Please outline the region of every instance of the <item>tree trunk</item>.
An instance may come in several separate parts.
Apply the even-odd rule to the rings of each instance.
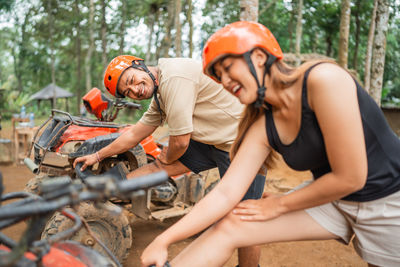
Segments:
[[[356,72],[358,68],[358,54],[360,39],[361,24],[360,17],[360,9],[362,4],[361,0],[357,0],[356,5],[356,11],[354,15],[355,16],[356,28],[356,34],[354,51],[353,56],[353,57],[352,67]]]
[[[326,56],[331,57],[332,57],[332,49],[333,43],[331,33],[328,33],[326,39],[327,46],[326,51]]]
[[[296,28],[296,43],[295,48],[296,60],[296,64],[298,67],[301,63],[300,56],[301,52],[301,48],[302,30],[302,14],[303,4],[303,0],[299,0],[298,3],[297,21]]]
[[[101,30],[102,50],[102,62],[103,70],[101,75],[103,75],[103,74],[108,63],[107,56],[107,33],[106,14],[106,4],[105,0],[101,0]],[[102,87],[104,88],[104,83]]]
[[[381,101],[381,97],[383,82],[383,77],[385,60],[386,40],[386,36],[388,28],[389,12],[389,0],[378,0],[378,4],[376,18],[376,26],[374,40],[372,56],[371,74],[371,83],[370,94],[373,98],[378,104],[380,107]]]
[[[88,23],[89,39],[89,45],[85,60],[85,64],[86,82],[86,92],[87,92],[91,89],[92,85],[91,76],[91,62],[92,54],[94,47],[94,36],[93,31],[94,25],[93,20],[94,22],[94,2],[95,1],[91,0],[89,2],[89,19]]]
[[[51,81],[54,85],[56,84],[55,75],[55,67],[54,48],[54,41],[53,37],[54,31],[54,22],[52,12],[53,7],[52,6],[52,1],[50,0],[48,1],[47,2],[48,22],[49,35],[50,53],[50,58],[51,66],[50,64],[51,74]],[[52,103],[53,108],[56,108],[56,95],[54,90],[53,94]]]
[[[23,82],[24,70],[25,62],[27,57],[26,54],[26,49],[25,45],[27,44],[28,40],[26,27],[30,24],[29,20],[31,17],[32,9],[29,9],[25,15],[22,25],[20,22],[17,15],[14,16],[16,21],[15,25],[20,25],[21,27],[21,38],[22,39],[18,40],[18,30],[16,29],[14,42],[16,45],[11,47],[11,52],[13,57],[14,63],[14,72],[17,80],[17,84],[18,94],[19,96],[24,90]]]
[[[288,26],[289,42],[289,52],[294,52],[293,32],[294,25],[294,21],[296,6],[294,2],[292,2],[292,9],[290,13],[290,18]],[[260,14],[262,14],[261,12]]]
[[[368,93],[370,89],[371,66],[372,54],[372,48],[374,39],[374,35],[376,23],[376,16],[377,10],[378,0],[374,0],[374,5],[372,13],[369,32],[368,37],[367,47],[365,61],[364,82],[364,88]]]
[[[187,55],[191,58],[193,54],[193,35],[194,29],[192,17],[193,7],[192,0],[187,0],[187,4],[188,8],[186,14],[186,18],[189,25],[189,55]]]
[[[148,19],[147,25],[150,31],[149,32],[148,41],[147,50],[145,58],[145,62],[149,62],[151,59],[151,54],[152,40],[154,32],[154,29],[155,23],[158,17],[159,7],[158,5],[153,5],[150,10],[151,14],[149,14]]]
[[[341,67],[346,68],[348,67],[348,41],[349,37],[350,21],[351,8],[350,7],[350,0],[342,0],[341,5],[341,11],[340,28],[339,49],[339,57],[338,62]]]
[[[155,40],[154,42],[156,46],[156,49],[154,57],[156,59],[160,58],[160,56],[162,52],[163,48],[163,43],[162,45],[163,39],[162,39],[160,43],[160,36],[161,30],[157,30],[155,34]],[[161,17],[162,18],[162,14],[160,17],[160,12],[158,10],[157,14],[156,23],[159,29],[162,29],[162,25],[163,25],[162,19],[159,19]]]
[[[120,38],[119,51],[119,55],[125,54],[124,53],[124,48],[125,32],[125,28],[127,12],[127,4],[125,0],[123,0],[121,6],[121,15],[120,34]]]
[[[278,0],[271,0],[267,3],[269,4],[263,4],[263,8],[257,13],[261,15],[268,10],[271,6],[275,4]],[[258,6],[258,1],[257,4]]]
[[[176,31],[175,38],[175,53],[177,57],[181,57],[182,56],[181,39],[182,41],[181,30],[180,15],[182,8],[181,0],[175,0],[175,27]]]
[[[56,84],[55,77],[55,68],[54,49],[54,43],[53,39],[54,29],[54,22],[52,12],[53,7],[52,6],[52,1],[50,0],[48,1],[47,2],[48,21],[49,37],[50,50],[51,70],[51,80],[53,84]]]
[[[18,59],[16,52],[16,49],[13,47],[12,46],[11,52],[13,57],[14,63],[14,71],[17,81],[17,86],[19,94],[18,95],[22,93],[23,89],[22,76],[22,72],[19,68],[18,62],[20,62]]]
[[[240,20],[245,21],[253,21],[257,22],[258,20],[258,11],[259,5],[258,0],[240,0]]]
[[[169,57],[169,48],[170,50],[172,40],[171,39],[171,31],[173,26],[174,20],[174,6],[175,2],[173,1],[169,1],[168,8],[168,14],[166,26],[165,33],[164,37],[161,43],[162,49],[161,47],[163,57]]]
[[[81,80],[81,64],[82,60],[81,51],[81,31],[80,27],[81,15],[79,7],[79,0],[75,0],[74,5],[74,11],[76,18],[75,26],[76,30],[75,46],[76,46],[77,73],[76,89],[77,105],[77,114],[80,114],[81,99],[82,95]]]

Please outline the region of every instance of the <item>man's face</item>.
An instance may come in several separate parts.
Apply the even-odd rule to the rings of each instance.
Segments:
[[[118,93],[125,96],[135,100],[142,100],[151,98],[153,94],[154,88],[154,84],[152,80],[148,74],[144,71],[133,68],[128,68],[122,75],[119,81],[118,86]]]

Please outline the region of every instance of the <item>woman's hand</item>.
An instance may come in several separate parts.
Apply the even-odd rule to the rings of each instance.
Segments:
[[[81,168],[81,171],[83,171],[89,166],[91,166],[98,162],[98,159],[95,153],[81,157],[76,158],[73,164],[74,169],[75,168],[76,164],[82,162],[83,164]]]
[[[281,196],[279,195],[269,193],[265,192],[261,199],[255,200],[251,199],[240,202],[232,211],[234,215],[240,216],[240,219],[244,221],[266,221],[278,217],[284,213],[284,209],[280,202]]]
[[[164,265],[167,261],[168,254],[167,250],[168,246],[166,245],[165,245],[156,238],[152,243],[150,243],[143,252],[141,256],[141,265],[142,267],[146,267],[150,266],[154,264],[157,267],[163,267]]]

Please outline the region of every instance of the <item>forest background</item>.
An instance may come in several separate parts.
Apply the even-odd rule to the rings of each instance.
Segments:
[[[308,58],[327,57],[334,59],[353,73],[380,105],[400,106],[400,1],[396,0],[201,0],[15,0],[0,0],[0,114],[4,120],[19,112],[22,106],[26,106],[27,112],[48,116],[51,107],[50,100],[39,105],[30,99],[33,94],[52,82],[74,94],[70,100],[69,111],[74,114],[80,114],[81,97],[94,86],[104,91],[103,78],[104,69],[112,58],[121,54],[132,54],[145,59],[148,64],[156,64],[159,57],[192,57],[200,60],[202,48],[208,37],[218,29],[229,23],[242,19],[247,15],[267,26],[274,34],[291,64],[298,64]],[[132,122],[132,114],[137,120],[141,115],[141,111],[134,114],[126,113],[124,117]],[[57,100],[55,108],[66,109],[62,100]],[[150,101],[144,101],[144,111]]]

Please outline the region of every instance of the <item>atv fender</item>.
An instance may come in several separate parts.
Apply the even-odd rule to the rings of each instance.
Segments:
[[[69,154],[69,158],[72,159],[83,156],[87,155],[92,154],[107,146],[120,136],[120,133],[111,133],[111,134],[99,136],[86,140],[78,149],[76,152]],[[132,149],[131,149],[138,163],[138,167],[144,166],[147,162],[146,154],[144,149],[141,144],[139,144]]]

